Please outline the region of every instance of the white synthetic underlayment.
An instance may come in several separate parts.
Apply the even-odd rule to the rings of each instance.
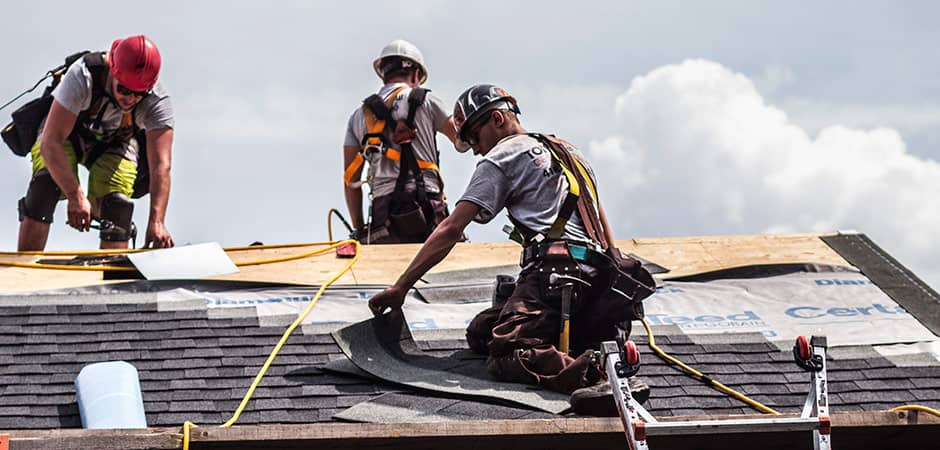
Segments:
[[[860,273],[825,272],[821,273],[798,273],[758,279],[731,279],[706,282],[681,282],[667,281],[659,291],[644,302],[649,325],[675,325],[688,334],[715,333],[759,332],[771,340],[791,341],[800,335],[827,335],[830,346],[926,343],[919,345],[885,347],[885,351],[895,354],[928,352],[936,354],[939,348],[938,338]],[[297,315],[317,293],[315,288],[291,289],[269,289],[200,293],[179,289],[158,294],[160,301],[204,299],[208,308],[224,308],[254,306],[259,316]],[[476,313],[489,306],[489,302],[454,304],[427,304],[410,294],[403,308],[412,330],[439,329],[463,329]],[[345,288],[327,291],[304,324],[324,325],[356,322],[371,317],[366,302],[378,289]]]

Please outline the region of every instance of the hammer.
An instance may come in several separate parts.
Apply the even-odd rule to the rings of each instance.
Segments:
[[[559,340],[559,350],[564,353],[568,354],[569,350],[570,318],[570,308],[572,293],[573,295],[574,282],[578,282],[590,288],[591,284],[577,277],[555,273],[549,274],[549,284],[555,286],[561,284],[562,296],[561,321],[561,326]]]

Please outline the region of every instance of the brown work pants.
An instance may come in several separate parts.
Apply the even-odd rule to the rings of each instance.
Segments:
[[[561,299],[544,298],[541,278],[536,270],[528,270],[520,275],[516,288],[504,305],[492,307],[479,313],[468,326],[467,339],[471,349],[482,354],[488,354],[487,369],[492,375],[500,380],[541,385],[551,390],[568,394],[578,388],[595,384],[603,376],[591,359],[592,353],[602,341],[614,339],[617,335],[616,324],[623,320],[623,303],[616,304],[604,294],[603,276],[590,280],[595,287],[583,290],[572,302],[569,338],[570,355],[557,350],[560,333]]]

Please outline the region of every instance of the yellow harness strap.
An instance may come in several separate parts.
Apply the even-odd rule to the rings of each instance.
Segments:
[[[380,147],[382,144],[381,138],[377,136],[385,131],[386,121],[378,118],[370,108],[363,108],[365,126],[368,134],[376,135],[368,138],[359,154],[358,153],[354,159],[344,170],[344,182],[347,187],[353,182],[353,178],[357,175],[364,164],[365,160],[361,151],[370,146]],[[391,95],[386,99],[386,104],[390,110],[394,102],[397,97],[407,86],[402,86],[393,91]],[[419,160],[419,167],[426,168],[420,165],[424,162]],[[432,164],[435,170],[438,170],[436,165]],[[394,150],[390,148],[386,151],[390,152]],[[389,158],[398,161],[399,159],[398,158]],[[398,155],[397,151],[394,152]]]
[[[361,153],[357,153],[354,159],[346,168],[344,172],[344,182],[346,186],[349,186],[352,181],[353,177],[358,174],[360,170],[364,163],[364,159]]]
[[[372,110],[368,108],[363,108],[365,125],[369,134],[380,134],[384,131],[386,124],[385,120],[378,118]],[[391,110],[393,104],[398,95],[406,88],[406,86],[402,86],[393,91],[391,95],[386,100],[387,107]],[[380,138],[376,136],[368,138],[366,145],[380,146],[382,143]]]
[[[545,145],[548,149],[561,168],[566,178],[569,185],[569,196],[578,197],[581,195],[579,182],[577,177],[565,164],[557,155],[551,145]],[[583,165],[578,159],[572,156],[572,160],[578,173],[585,181],[585,183],[591,192],[589,193],[593,198],[595,204],[599,204],[596,189],[594,184]],[[567,218],[558,217],[553,223],[546,236],[551,239],[559,239],[563,234],[565,226],[567,222]]]
[[[430,161],[426,161],[419,159],[416,156],[416,160],[420,169],[428,169],[433,170],[439,173],[440,172],[439,167],[436,163]],[[400,152],[396,149],[390,148],[386,151],[386,157],[391,160],[398,162],[400,162],[401,156]]]
[[[384,131],[386,124],[384,120],[379,119],[371,109],[364,107],[364,118],[368,134],[380,134]],[[353,178],[359,170],[364,165],[364,159],[361,153],[346,167],[344,174],[344,181],[345,185],[349,186]],[[415,157],[418,167],[423,170],[432,170],[440,174],[439,166],[435,162],[422,160]],[[390,147],[385,150],[385,155],[388,159],[400,163],[401,157],[400,150]],[[391,109],[395,99],[406,87],[402,86],[394,91],[386,101],[387,106]],[[364,147],[373,146],[380,146],[382,143],[380,137],[369,137]]]

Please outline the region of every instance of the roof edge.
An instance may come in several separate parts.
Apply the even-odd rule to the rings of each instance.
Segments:
[[[411,449],[431,449],[446,446],[452,450],[479,448],[484,440],[487,447],[540,448],[573,446],[577,448],[609,448],[623,445],[624,434],[619,418],[558,418],[548,419],[378,424],[356,423],[332,423],[236,426],[227,428],[205,426],[192,429],[191,444],[197,448],[256,449],[260,445],[281,448],[310,448],[349,449],[368,447],[407,447]],[[11,448],[24,449],[56,448],[65,449],[101,448],[144,449],[179,449],[182,443],[181,428],[152,428],[137,430],[94,430],[74,429],[2,431],[10,435]],[[908,443],[926,443],[940,431],[940,418],[915,412],[870,411],[866,412],[836,412],[832,414],[833,439],[842,444],[853,441],[875,444],[880,440],[890,439],[889,446],[898,445],[898,436],[903,436]],[[703,436],[715,448],[723,448],[740,439],[742,434],[721,434],[707,428],[693,434],[663,436],[649,429],[650,440],[661,444],[654,448],[687,448],[690,444],[701,445]],[[789,432],[763,433],[759,437],[743,432],[745,438],[782,444],[784,449],[811,439],[810,434]],[[662,421],[768,418],[767,415],[723,416],[661,418]],[[773,440],[766,440],[768,434],[774,434]]]
[[[940,295],[910,270],[872,241],[867,235],[860,233],[832,235],[819,238],[847,261],[858,269],[893,300],[904,308],[936,335],[940,336]]]

